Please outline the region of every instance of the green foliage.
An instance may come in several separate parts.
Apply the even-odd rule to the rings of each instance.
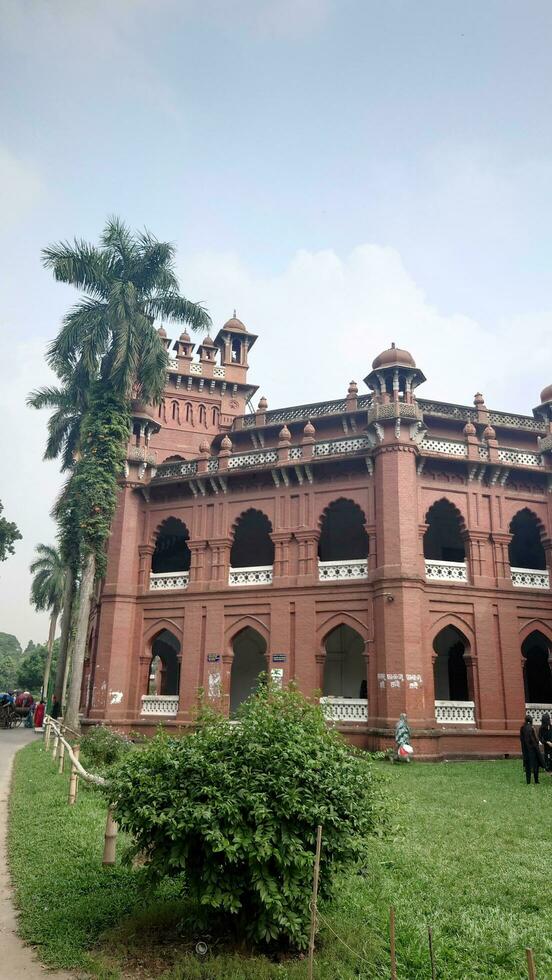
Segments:
[[[0,516],[0,557],[0,561],[4,561],[10,555],[14,554],[14,546],[16,541],[23,538],[17,526],[14,522],[7,521],[7,519]],[[0,515],[2,514],[3,506],[0,501]]]
[[[120,826],[134,836],[137,851],[146,853],[152,878],[184,875],[186,892],[197,904],[198,922],[212,914],[255,943],[306,946],[310,915],[309,906],[317,825],[323,824],[324,838],[320,877],[322,899],[330,896],[338,871],[351,865],[365,853],[368,839],[382,822],[382,788],[369,758],[351,749],[337,733],[327,728],[321,711],[293,690],[280,691],[264,686],[241,708],[239,725],[206,722],[194,735],[179,739],[157,738],[143,751],[130,755],[115,771],[108,793]]]
[[[127,737],[108,728],[98,725],[89,729],[81,741],[81,749],[83,764],[92,772],[99,773],[116,763],[120,762],[132,747],[132,742]]]
[[[35,694],[40,693],[44,674],[44,670],[48,652],[46,644],[35,644],[30,640],[24,652],[23,658],[17,669],[16,680],[16,686],[20,689],[26,689]],[[59,639],[56,639],[53,646],[51,672],[54,674],[59,650]]]
[[[63,602],[64,587],[66,570],[60,551],[51,545],[38,544],[35,549],[36,555],[30,566],[30,571],[33,578],[31,588],[31,601],[37,611],[47,610],[58,616]]]
[[[8,655],[17,660],[22,655],[22,649],[18,639],[13,635],[0,632],[0,660],[4,655]]]
[[[8,654],[0,654],[0,692],[12,690],[16,687],[17,677],[17,663],[14,657],[13,657]]]

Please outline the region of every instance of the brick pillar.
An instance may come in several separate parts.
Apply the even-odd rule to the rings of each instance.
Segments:
[[[290,573],[290,543],[292,539],[292,531],[275,531],[270,534],[271,540],[273,541],[275,549],[273,569],[273,581],[279,585],[285,585],[289,579]]]
[[[156,547],[152,544],[147,544],[145,545],[140,545],[138,549],[139,553],[139,581],[138,583],[141,591],[145,592],[149,591],[149,581],[151,572],[152,558]]]
[[[299,529],[294,532],[299,547],[298,574],[298,578],[301,585],[314,584],[318,581],[318,551],[319,529]]]
[[[206,578],[206,565],[207,541],[202,539],[188,540],[188,544],[191,554],[191,559],[188,588],[193,591],[203,589]]]
[[[228,586],[228,580],[230,564],[230,555],[232,543],[231,538],[211,539],[210,544],[212,554],[211,575],[211,579],[210,588],[217,590]]]
[[[489,532],[471,530],[466,532],[463,536],[468,564],[469,580],[474,586],[492,588],[495,580],[489,537]]]
[[[493,532],[491,538],[493,549],[493,554],[494,574],[497,586],[501,588],[512,588],[511,572],[509,560],[508,547],[512,539],[512,534],[503,532]]]

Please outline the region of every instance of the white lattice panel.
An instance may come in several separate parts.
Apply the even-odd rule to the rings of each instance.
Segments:
[[[179,366],[177,357],[169,357],[168,360],[168,364],[167,366],[168,370],[178,370]]]
[[[194,461],[173,462],[162,464],[157,468],[156,479],[161,479],[179,476],[185,476],[194,475],[197,471],[197,462]]]
[[[219,468],[219,459],[215,457],[208,460],[207,465],[207,471],[210,473],[217,472]]]
[[[201,375],[203,372],[203,365],[200,363],[194,362],[196,363],[190,363],[189,369],[190,375]]]
[[[430,581],[468,582],[467,566],[465,562],[454,562],[439,560],[425,559],[425,565],[426,579]]]
[[[359,560],[348,560],[323,562],[319,561],[318,565],[320,581],[335,581],[361,579],[366,579],[368,575],[367,559],[361,559]]]
[[[437,724],[444,725],[468,725],[475,726],[475,706],[473,701],[453,701],[435,700],[435,715]]]
[[[345,723],[367,723],[368,719],[368,703],[367,699],[357,699],[340,697],[326,696],[319,699],[322,707],[324,715],[327,721]]]
[[[420,447],[423,452],[438,453],[461,457],[467,456],[467,448],[465,443],[460,441],[443,439],[429,438],[424,438],[421,443]]]
[[[524,416],[503,413],[491,411],[489,414],[489,420],[491,425],[497,425],[515,428],[529,429],[535,431],[541,432],[546,431],[546,425],[544,421]]]
[[[230,568],[229,573],[229,586],[244,586],[267,585],[272,584],[273,578],[273,566],[255,566],[257,567]]]
[[[184,589],[188,586],[189,580],[189,571],[181,572],[157,573],[150,573],[150,591],[169,590]]]
[[[143,695],[141,701],[141,715],[152,715],[170,717],[175,717],[178,711],[179,703],[179,695]]]
[[[274,450],[268,450],[268,451],[237,455],[228,459],[228,469],[247,468],[270,464],[278,461],[278,453]]]
[[[527,466],[542,466],[542,458],[539,454],[527,451],[516,449],[503,449],[498,449],[498,459],[503,462]]]
[[[549,574],[548,570],[537,570],[521,568],[517,568],[511,567],[511,576],[513,585],[519,587],[537,589],[550,589]]]
[[[297,460],[302,458],[303,451],[301,447],[294,447],[289,449],[289,460]]]
[[[489,460],[490,456],[488,447],[484,446],[478,446],[478,453],[479,459],[484,460]]]
[[[526,703],[525,706],[526,713],[532,716],[534,725],[540,725],[543,713],[547,713],[552,716],[552,704],[540,703],[541,704],[530,703]]]
[[[218,378],[224,378],[225,376],[225,367],[221,366],[215,366],[213,370],[213,377]]]
[[[356,437],[347,439],[335,440],[326,442],[316,443],[313,448],[313,456],[329,456],[339,454],[343,454],[365,450],[370,448],[369,440],[365,437]]]

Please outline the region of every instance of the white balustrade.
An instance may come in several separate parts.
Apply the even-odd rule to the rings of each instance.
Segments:
[[[271,585],[273,580],[273,566],[252,566],[254,567],[229,568],[229,578],[228,582],[229,586],[242,586]]]
[[[466,583],[468,582],[467,562],[455,562],[430,559],[426,559],[425,564],[426,580],[435,581],[461,582]]]
[[[319,699],[324,715],[327,721],[346,723],[366,723],[368,720],[368,703],[367,699],[340,697],[334,696],[325,696]]]
[[[167,366],[168,370],[178,370],[179,365],[178,360],[178,358],[174,357],[169,357],[168,360],[168,364]]]
[[[526,713],[530,715],[533,719],[533,725],[540,725],[543,713],[548,713],[552,718],[552,704],[540,703],[542,704],[528,703],[525,704]]]
[[[473,701],[463,701],[435,700],[435,715],[437,723],[441,725],[468,725],[475,726],[475,705]]]
[[[319,581],[336,581],[362,579],[366,579],[368,575],[367,559],[362,559],[358,560],[318,561]]]
[[[425,437],[420,444],[420,448],[422,452],[436,453],[440,453],[448,455],[463,457],[467,456],[467,447],[465,443],[457,440],[434,438]]]
[[[514,449],[498,448],[498,459],[502,462],[524,466],[542,466],[542,457],[540,454],[524,450]]]
[[[155,573],[151,573],[149,587],[150,591],[183,589],[187,588],[189,581],[189,571],[183,571],[181,572]]]
[[[143,695],[141,699],[141,715],[151,715],[169,717],[175,717],[178,711],[179,705],[179,695]]]
[[[517,568],[511,567],[511,575],[513,586],[534,589],[550,589],[549,573],[548,570],[538,570],[522,568]]]

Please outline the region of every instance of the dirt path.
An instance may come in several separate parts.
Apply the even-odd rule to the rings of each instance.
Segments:
[[[5,871],[8,867],[7,854],[7,835],[8,799],[12,766],[16,751],[26,744],[39,738],[31,730],[19,729],[10,730],[0,729],[0,975],[8,980],[75,980],[77,974],[49,971],[39,963],[32,948],[24,945],[17,934],[17,917],[12,901],[12,892],[9,877]]]

